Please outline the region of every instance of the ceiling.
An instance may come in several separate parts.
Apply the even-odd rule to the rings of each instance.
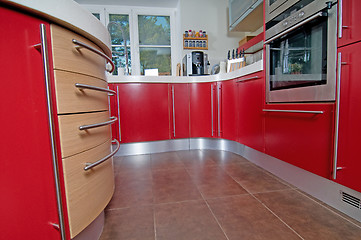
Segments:
[[[82,4],[106,5],[110,5],[129,6],[152,7],[176,8],[178,4],[179,0],[75,0],[77,3]]]

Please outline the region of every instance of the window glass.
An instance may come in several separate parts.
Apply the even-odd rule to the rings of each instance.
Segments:
[[[141,74],[144,75],[144,70],[147,69],[158,69],[159,76],[160,75],[171,75],[171,48],[169,47],[140,47],[140,66]]]
[[[139,45],[171,45],[170,30],[170,16],[152,16],[138,15],[139,33]]]
[[[92,13],[99,21],[100,19],[100,14],[98,13]]]
[[[128,63],[128,70],[130,74],[131,72],[131,51],[130,47],[127,47],[128,50],[127,53],[124,51],[125,47],[119,46],[117,47],[112,47],[112,59],[115,65],[115,69],[113,73],[113,75],[116,75],[123,74],[118,72],[120,67],[124,69],[124,73],[126,73],[126,66]],[[128,62],[127,64],[126,58],[126,54],[128,55]]]

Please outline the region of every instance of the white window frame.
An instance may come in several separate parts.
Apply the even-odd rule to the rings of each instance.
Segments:
[[[177,47],[177,31],[178,33],[176,22],[176,9],[170,8],[162,8],[140,7],[128,7],[108,5],[103,6],[95,5],[82,5],[86,8],[93,13],[99,13],[101,21],[106,27],[109,21],[109,14],[124,14],[129,15],[129,28],[130,42],[132,69],[132,75],[140,75],[140,57],[139,44],[138,21],[138,15],[163,16],[170,16],[171,38],[171,42],[170,46],[171,50],[171,75],[174,76],[176,75],[176,71],[178,55]]]

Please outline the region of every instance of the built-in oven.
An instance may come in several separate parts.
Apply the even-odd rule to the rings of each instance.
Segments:
[[[266,52],[266,99],[268,103],[297,102],[310,102],[331,101],[335,101],[336,75],[336,49],[337,1],[315,0],[266,0],[266,10],[267,16],[265,36]]]

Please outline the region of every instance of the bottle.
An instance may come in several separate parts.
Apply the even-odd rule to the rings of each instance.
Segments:
[[[203,37],[206,37],[206,31],[203,31]]]
[[[188,47],[188,40],[185,40],[184,47]]]
[[[202,30],[199,30],[199,37],[203,38],[201,37],[203,37],[203,33]]]
[[[185,31],[185,37],[188,37],[188,31]]]

